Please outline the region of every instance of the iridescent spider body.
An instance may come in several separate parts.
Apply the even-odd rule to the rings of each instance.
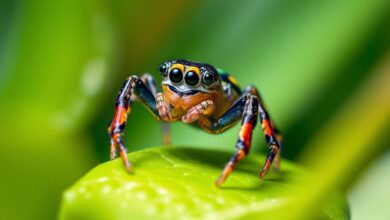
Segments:
[[[270,118],[257,89],[253,86],[248,86],[242,91],[235,79],[227,73],[208,64],[184,60],[173,60],[162,63],[159,70],[162,77],[162,93],[158,93],[155,81],[149,73],[139,77],[134,75],[125,80],[116,100],[116,110],[114,118],[108,129],[111,143],[111,159],[116,158],[117,149],[119,150],[122,160],[128,172],[131,172],[132,168],[128,160],[123,139],[127,116],[130,111],[132,103],[136,97],[151,111],[155,118],[163,122],[164,140],[165,144],[170,143],[169,132],[166,122],[182,121],[198,127],[210,133],[217,134],[226,130],[241,120],[241,125],[233,156],[226,165],[221,175],[216,181],[216,185],[220,186],[230,173],[238,162],[248,154],[250,148],[253,130],[259,118],[269,148],[269,152],[262,170],[258,173],[260,178],[265,177],[274,159],[275,159],[275,168],[278,170],[281,145],[281,136]]]

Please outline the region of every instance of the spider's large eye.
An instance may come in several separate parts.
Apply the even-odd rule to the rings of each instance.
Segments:
[[[167,75],[167,65],[164,63],[162,63],[159,67],[159,71],[162,76],[166,77]]]
[[[191,71],[189,71],[185,76],[185,81],[188,85],[193,86],[197,85],[199,81],[199,77],[195,72]]]
[[[181,70],[177,68],[175,68],[171,70],[169,76],[170,80],[175,83],[177,83],[181,82],[183,78],[183,74]]]
[[[216,81],[216,77],[212,74],[208,72],[206,72],[203,77],[203,81],[205,85],[209,86]]]

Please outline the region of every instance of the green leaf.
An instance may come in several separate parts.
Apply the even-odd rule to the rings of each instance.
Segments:
[[[199,218],[204,219],[256,219],[260,217],[273,216],[277,212],[280,217],[280,208],[293,199],[293,194],[294,183],[299,179],[308,178],[308,174],[298,166],[283,160],[281,172],[270,172],[266,179],[262,181],[258,179],[257,173],[264,160],[264,156],[252,153],[239,164],[221,188],[215,187],[214,182],[222,170],[224,164],[229,160],[231,153],[216,151],[186,148],[164,148],[158,147],[131,153],[128,156],[134,167],[134,174],[130,175],[126,173],[121,161],[117,159],[100,165],[95,168],[64,193],[59,219],[146,219],[150,218],[167,219]],[[322,215],[329,219],[348,219],[344,200],[337,198],[331,201],[330,206],[325,207]]]

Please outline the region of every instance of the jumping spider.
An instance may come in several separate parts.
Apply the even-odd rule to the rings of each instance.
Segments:
[[[123,139],[127,116],[130,111],[132,103],[135,97],[149,109],[156,119],[163,122],[172,122],[180,120],[185,123],[197,126],[209,133],[218,134],[231,127],[241,119],[241,125],[234,154],[226,165],[222,173],[215,183],[217,187],[221,185],[232,171],[236,164],[248,154],[251,144],[252,132],[259,118],[269,148],[269,152],[262,170],[258,173],[260,178],[265,178],[275,157],[275,168],[278,170],[282,137],[271,120],[257,89],[253,85],[241,90],[236,80],[224,71],[207,64],[180,59],[168,61],[161,64],[159,70],[162,77],[162,93],[157,93],[155,80],[149,73],[139,77],[134,75],[125,80],[118,94],[115,105],[116,109],[114,118],[108,129],[111,144],[110,149],[110,158],[115,160],[118,148],[124,165],[129,173],[133,168],[128,160]],[[164,142],[169,142],[169,131],[164,128]]]

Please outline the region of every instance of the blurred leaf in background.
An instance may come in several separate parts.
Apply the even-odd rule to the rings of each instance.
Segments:
[[[57,211],[61,191],[98,161],[90,138],[83,129],[86,123],[96,116],[93,110],[99,106],[97,99],[102,93],[101,87],[107,82],[107,72],[111,72],[110,60],[114,59],[111,28],[104,6],[97,3],[74,1],[1,1],[1,50],[0,71],[1,82],[0,97],[1,101],[0,116],[1,125],[0,152],[1,173],[3,174],[0,190],[1,198],[1,219],[53,219]]]
[[[273,118],[285,134],[284,157],[298,159],[313,136],[344,106],[346,101],[363,85],[390,47],[390,2],[386,0],[308,1],[221,1],[137,1],[50,1],[46,0],[28,1],[3,0],[0,4],[0,130],[0,170],[3,175],[0,190],[1,197],[0,210],[2,219],[53,219],[56,214],[61,192],[96,163],[108,160],[107,137],[105,127],[112,118],[114,100],[121,83],[128,75],[150,72],[158,78],[156,68],[161,61],[174,58],[186,58],[210,63],[233,74],[243,87],[250,83],[258,86]],[[141,105],[135,103],[127,128],[126,141],[129,151],[161,144],[160,126]],[[204,148],[210,147],[232,151],[238,131],[236,127],[221,135],[214,136],[179,123],[172,125],[173,145],[192,145]],[[255,129],[253,152],[266,149],[260,129]],[[387,150],[388,142],[380,142],[380,147],[373,149],[372,156]],[[355,150],[354,146],[346,146],[351,151]],[[344,188],[348,188],[352,181],[348,181]],[[351,176],[359,173],[351,170]],[[381,94],[389,99],[390,94]],[[375,160],[373,156],[366,161]]]

